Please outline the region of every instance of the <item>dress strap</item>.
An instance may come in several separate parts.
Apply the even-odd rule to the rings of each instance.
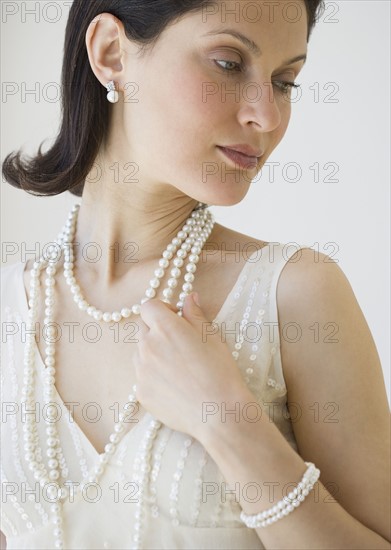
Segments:
[[[286,391],[286,386],[283,371],[281,358],[278,311],[277,300],[277,293],[278,283],[282,272],[287,263],[291,261],[292,256],[298,251],[297,257],[293,260],[295,263],[301,259],[303,249],[312,247],[306,244],[290,243],[278,243],[273,249],[269,266],[271,270],[271,274],[269,294],[269,321],[273,329],[271,343],[271,353],[273,357],[268,375],[268,384],[273,386],[278,390]]]

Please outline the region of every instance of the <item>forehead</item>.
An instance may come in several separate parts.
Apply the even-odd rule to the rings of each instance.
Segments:
[[[205,3],[200,10],[205,21],[210,16],[219,16],[222,22],[226,22],[230,18],[238,23],[243,21],[254,23],[260,22],[269,23],[280,20],[288,22],[294,22],[306,17],[307,13],[306,4],[305,0],[275,0],[271,1],[267,0],[214,0]]]
[[[187,36],[200,36],[211,37],[220,35],[228,28],[233,36],[235,31],[248,38],[246,45],[252,53],[259,56],[262,52],[261,43],[266,41],[273,42],[279,41],[282,47],[294,41],[296,46],[306,49],[308,20],[305,0],[276,0],[271,1],[223,0],[216,0],[201,7],[200,11],[187,13],[177,21],[178,27],[174,24],[172,31],[175,27],[179,34],[181,30]]]

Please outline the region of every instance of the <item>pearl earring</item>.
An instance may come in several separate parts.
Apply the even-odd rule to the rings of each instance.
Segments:
[[[113,80],[110,80],[106,86],[106,87],[108,91],[107,96],[108,101],[112,103],[114,103],[118,102],[119,98],[119,95],[115,88],[115,84]]]

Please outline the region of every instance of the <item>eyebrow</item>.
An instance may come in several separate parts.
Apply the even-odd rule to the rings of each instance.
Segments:
[[[238,31],[228,28],[227,29],[210,31],[204,34],[203,36],[209,36],[214,35],[227,34],[232,36],[240,41],[243,45],[247,47],[249,51],[258,57],[262,55],[262,53],[259,47],[255,42],[244,35]],[[307,54],[302,54],[284,62],[283,64],[291,64],[300,60],[304,60],[304,63],[307,58]]]

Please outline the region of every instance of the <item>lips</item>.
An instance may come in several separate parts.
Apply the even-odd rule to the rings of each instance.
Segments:
[[[245,143],[243,144],[236,144],[221,146],[227,149],[233,150],[243,154],[244,155],[251,157],[255,157],[260,158],[263,154],[264,152],[258,149],[258,150]]]
[[[250,156],[236,150],[220,146],[216,146],[221,150],[223,154],[236,164],[243,168],[256,168],[258,165],[260,159],[256,156]]]

